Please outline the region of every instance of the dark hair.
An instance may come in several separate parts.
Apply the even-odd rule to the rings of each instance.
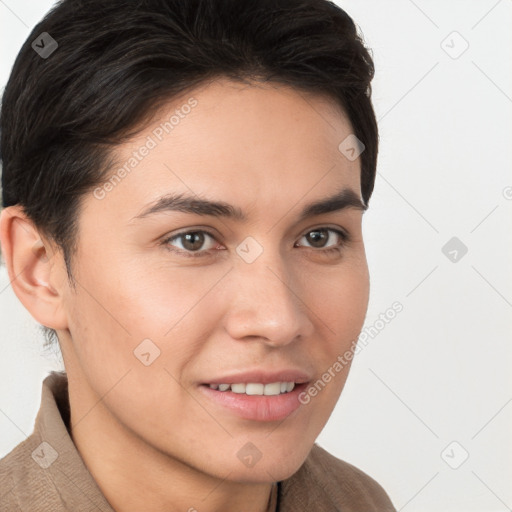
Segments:
[[[355,136],[366,146],[361,157],[361,187],[363,200],[367,205],[374,187],[378,146],[378,129],[370,97],[375,66],[351,18],[339,7],[327,0],[117,0],[62,0],[55,5],[32,31],[19,52],[3,94],[0,118],[3,206],[20,205],[39,230],[62,249],[70,283],[74,284],[71,264],[77,241],[77,224],[82,196],[107,178],[113,161],[111,149],[138,133],[164,103],[220,76],[240,81],[250,80],[288,85],[300,91],[316,93],[333,99],[348,116]],[[55,339],[54,330],[44,329],[48,340]],[[47,56],[36,50],[42,48],[55,51]],[[48,33],[58,46],[55,50],[48,37]]]

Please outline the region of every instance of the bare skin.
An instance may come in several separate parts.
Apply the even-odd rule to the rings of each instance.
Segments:
[[[104,495],[117,512],[224,511],[266,512],[272,483],[290,477],[303,463],[336,404],[350,369],[348,364],[319,394],[280,421],[251,420],[209,398],[204,384],[245,371],[279,372],[284,369],[300,370],[314,384],[359,335],[368,306],[369,278],[362,234],[362,209],[351,207],[299,220],[302,207],[348,188],[360,199],[360,159],[351,162],[337,147],[352,131],[349,121],[332,101],[274,84],[245,85],[219,79],[169,103],[134,140],[115,148],[120,168],[151,138],[157,144],[112,186],[84,195],[79,220],[78,250],[72,266],[77,288],[69,286],[61,251],[45,238],[17,206],[3,210],[0,222],[2,248],[15,293],[37,321],[57,331],[68,377],[73,441]],[[174,192],[227,203],[242,210],[248,220],[173,211],[135,218],[160,197]],[[192,96],[198,103],[159,141],[154,131]],[[249,442],[256,446],[262,457],[252,468],[242,462],[240,452]],[[250,264],[236,250],[241,245],[249,251],[263,250]],[[204,235],[192,243],[180,236],[167,241],[172,235],[203,231]],[[134,354],[144,339],[145,345],[145,364]],[[335,230],[344,230],[351,237],[345,242]],[[325,240],[312,236],[319,229]]]

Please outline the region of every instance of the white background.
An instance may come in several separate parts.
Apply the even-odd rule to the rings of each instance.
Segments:
[[[353,17],[373,51],[377,72],[374,84],[374,103],[380,126],[380,152],[375,191],[364,219],[366,243],[371,275],[371,299],[365,326],[370,326],[397,300],[405,307],[356,357],[350,376],[337,408],[317,441],[330,452],[369,473],[388,491],[397,509],[409,511],[503,511],[512,508],[512,357],[512,199],[512,98],[512,1],[349,0],[336,2]],[[42,353],[42,339],[36,324],[11,291],[4,266],[0,270],[0,458],[31,433],[40,400],[41,382],[51,369],[61,369],[58,357]],[[0,2],[1,63],[0,84],[6,83],[14,58],[31,30],[53,3],[4,0]],[[467,246],[468,252],[454,263],[440,250],[454,236]],[[469,458],[457,469],[452,468],[460,463],[467,452]]]

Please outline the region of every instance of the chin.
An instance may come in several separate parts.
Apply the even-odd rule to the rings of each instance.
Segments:
[[[233,481],[259,483],[266,483],[285,480],[293,475],[301,466],[307,457],[313,445],[313,442],[305,445],[303,439],[298,447],[297,444],[291,445],[272,446],[271,442],[264,447],[260,443],[261,451],[257,450],[254,445],[248,443],[236,452],[235,464],[230,464],[225,467],[226,473],[230,473],[229,479]],[[223,459],[224,465],[227,459]]]
[[[261,461],[254,467],[245,469],[237,468],[231,472],[228,479],[232,481],[243,483],[271,483],[288,479],[290,477],[299,469],[305,459],[305,458],[297,461],[284,460],[268,462],[265,464]]]

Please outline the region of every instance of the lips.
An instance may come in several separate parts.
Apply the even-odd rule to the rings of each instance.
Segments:
[[[213,378],[199,386],[202,393],[215,404],[224,410],[244,419],[259,421],[278,421],[286,418],[301,406],[298,396],[307,386],[312,379],[306,372],[294,369],[286,369],[275,372],[267,372],[259,370],[227,375]]]
[[[246,384],[255,383],[264,385],[273,383],[292,382],[296,384],[301,384],[311,380],[311,376],[304,371],[295,369],[285,369],[278,371],[270,372],[262,370],[256,370],[239,373],[228,374],[220,377],[215,377],[204,382],[202,384],[211,385],[217,385],[227,384],[231,385],[236,384]]]
[[[231,391],[222,392],[211,388],[206,385],[199,386],[199,390],[212,405],[219,408],[219,413],[223,415],[228,414],[242,419],[260,422],[282,421],[298,410],[303,405],[299,398],[300,394],[306,389],[307,383],[303,383],[296,386],[292,391],[273,396],[257,395],[249,395],[242,393],[235,393]],[[215,411],[211,409],[212,414]]]

